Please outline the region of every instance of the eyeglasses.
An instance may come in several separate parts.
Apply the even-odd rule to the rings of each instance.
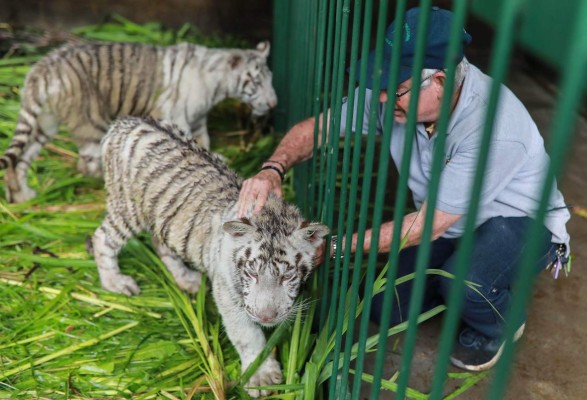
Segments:
[[[396,101],[400,99],[400,98],[404,96],[411,91],[412,87],[411,87],[400,93],[396,92],[395,94],[396,98]],[[422,79],[421,83],[422,83],[433,77],[438,71],[437,71]]]

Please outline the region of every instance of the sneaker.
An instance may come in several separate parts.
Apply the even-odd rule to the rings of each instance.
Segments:
[[[465,328],[460,334],[457,341],[456,347],[451,356],[451,360],[452,364],[459,368],[470,371],[482,371],[492,368],[498,361],[502,353],[505,342],[498,339],[490,339],[471,328]],[[514,336],[514,343],[522,336],[525,326],[524,322],[516,332]]]

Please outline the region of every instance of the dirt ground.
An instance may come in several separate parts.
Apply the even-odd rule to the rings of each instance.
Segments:
[[[539,276],[535,286],[524,336],[520,339],[506,394],[504,399],[527,400],[574,400],[587,399],[587,366],[585,348],[587,341],[587,276],[584,272],[584,265],[587,258],[587,219],[574,214],[567,226],[570,234],[573,260],[571,274],[567,277],[562,276],[556,281],[547,271]],[[557,95],[552,79],[540,72],[534,71],[524,62],[513,68],[508,84],[529,110],[543,134],[548,133],[553,116]],[[564,175],[558,182],[567,204],[587,208],[587,114],[584,107],[576,127],[576,131]],[[412,373],[409,386],[426,393],[431,387],[441,326],[438,318],[422,325],[412,363]],[[491,375],[458,397],[458,399],[486,399],[491,385]],[[382,392],[380,399],[394,399],[392,394]],[[370,393],[366,386],[362,392],[362,398],[367,399]],[[390,363],[399,360],[389,356]],[[449,372],[460,372],[452,366]]]

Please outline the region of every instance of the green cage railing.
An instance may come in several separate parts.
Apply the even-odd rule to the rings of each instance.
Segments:
[[[424,292],[432,230],[433,211],[437,196],[450,110],[450,96],[443,97],[438,125],[438,139],[433,156],[433,170],[429,191],[424,231],[416,264],[408,322],[389,328],[392,296],[397,279],[395,267],[401,247],[401,224],[395,224],[391,249],[382,272],[375,248],[365,254],[360,245],[352,256],[348,247],[342,255],[339,247],[333,259],[327,259],[317,275],[318,312],[317,322],[320,333],[330,345],[323,356],[330,362],[313,387],[316,392],[301,394],[301,398],[357,399],[364,380],[371,383],[370,399],[378,399],[382,390],[393,390],[397,399],[413,396],[408,384],[419,322],[440,313],[445,312],[434,375],[427,399],[441,399],[447,377],[447,368],[457,327],[481,194],[500,85],[506,78],[513,47],[519,45],[556,69],[560,77],[560,97],[549,135],[552,139],[548,147],[551,163],[544,176],[544,189],[535,222],[537,228],[544,221],[550,189],[563,170],[565,157],[571,143],[576,113],[584,93],[587,56],[587,0],[560,2],[548,0],[533,2],[526,0],[478,1],[454,0],[440,5],[453,11],[454,17],[447,59],[446,91],[453,92],[456,53],[460,51],[462,30],[469,15],[474,15],[496,26],[488,73],[493,79],[465,232],[459,247],[453,288],[447,303],[419,316],[419,311]],[[419,26],[425,29],[434,1],[295,0],[274,2],[273,79],[280,102],[275,114],[275,127],[281,134],[298,121],[313,116],[330,125],[332,132],[339,132],[343,96],[348,96],[348,109],[352,110],[356,100],[360,110],[365,103],[366,57],[372,47],[376,49],[375,71],[381,71],[385,29],[394,17],[401,26],[407,8],[418,4],[422,10]],[[372,242],[377,241],[385,204],[393,203],[393,220],[401,220],[407,209],[409,157],[403,157],[394,198],[390,201],[386,188],[389,167],[392,108],[387,106],[382,138],[375,138],[377,96],[372,96],[368,135],[330,135],[319,143],[316,134],[314,157],[294,170],[297,201],[310,218],[320,219],[349,241],[353,232],[358,232],[360,244],[369,225],[373,230]],[[530,237],[523,261],[512,308],[505,321],[521,319],[533,285],[531,265],[538,253],[538,238]],[[513,359],[515,324],[508,323],[506,348],[496,368],[487,399],[502,399]],[[392,382],[383,380],[384,362],[389,336],[405,330],[405,339],[397,379]],[[369,310],[373,293],[385,292],[383,317],[377,335],[368,336]],[[413,91],[408,110],[407,132],[415,132],[418,91]],[[425,34],[419,34],[413,70],[420,70],[424,61]],[[373,376],[363,373],[366,351],[376,351]],[[552,7],[557,7],[557,29],[545,32],[543,21],[551,17]],[[399,67],[395,61],[389,73],[389,93],[394,93]],[[407,135],[403,154],[411,154],[414,135]],[[357,67],[361,72],[358,97],[353,96]],[[381,74],[374,74],[373,93],[379,93]],[[420,74],[413,74],[413,87],[421,84]],[[358,112],[356,127],[363,126],[362,114]],[[395,45],[393,59],[399,59],[399,47]],[[352,126],[352,114],[348,112],[346,126]],[[402,30],[397,30],[395,41],[399,41]]]

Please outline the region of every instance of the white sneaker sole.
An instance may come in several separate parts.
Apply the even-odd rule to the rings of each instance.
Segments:
[[[501,356],[502,353],[505,346],[505,341],[500,347],[494,357],[486,363],[478,365],[466,365],[461,361],[452,357],[450,359],[453,365],[459,368],[470,371],[475,371],[475,372],[487,370],[493,367],[497,362]],[[515,333],[513,339],[514,342],[518,341],[523,334],[525,329],[525,322],[518,329]]]

